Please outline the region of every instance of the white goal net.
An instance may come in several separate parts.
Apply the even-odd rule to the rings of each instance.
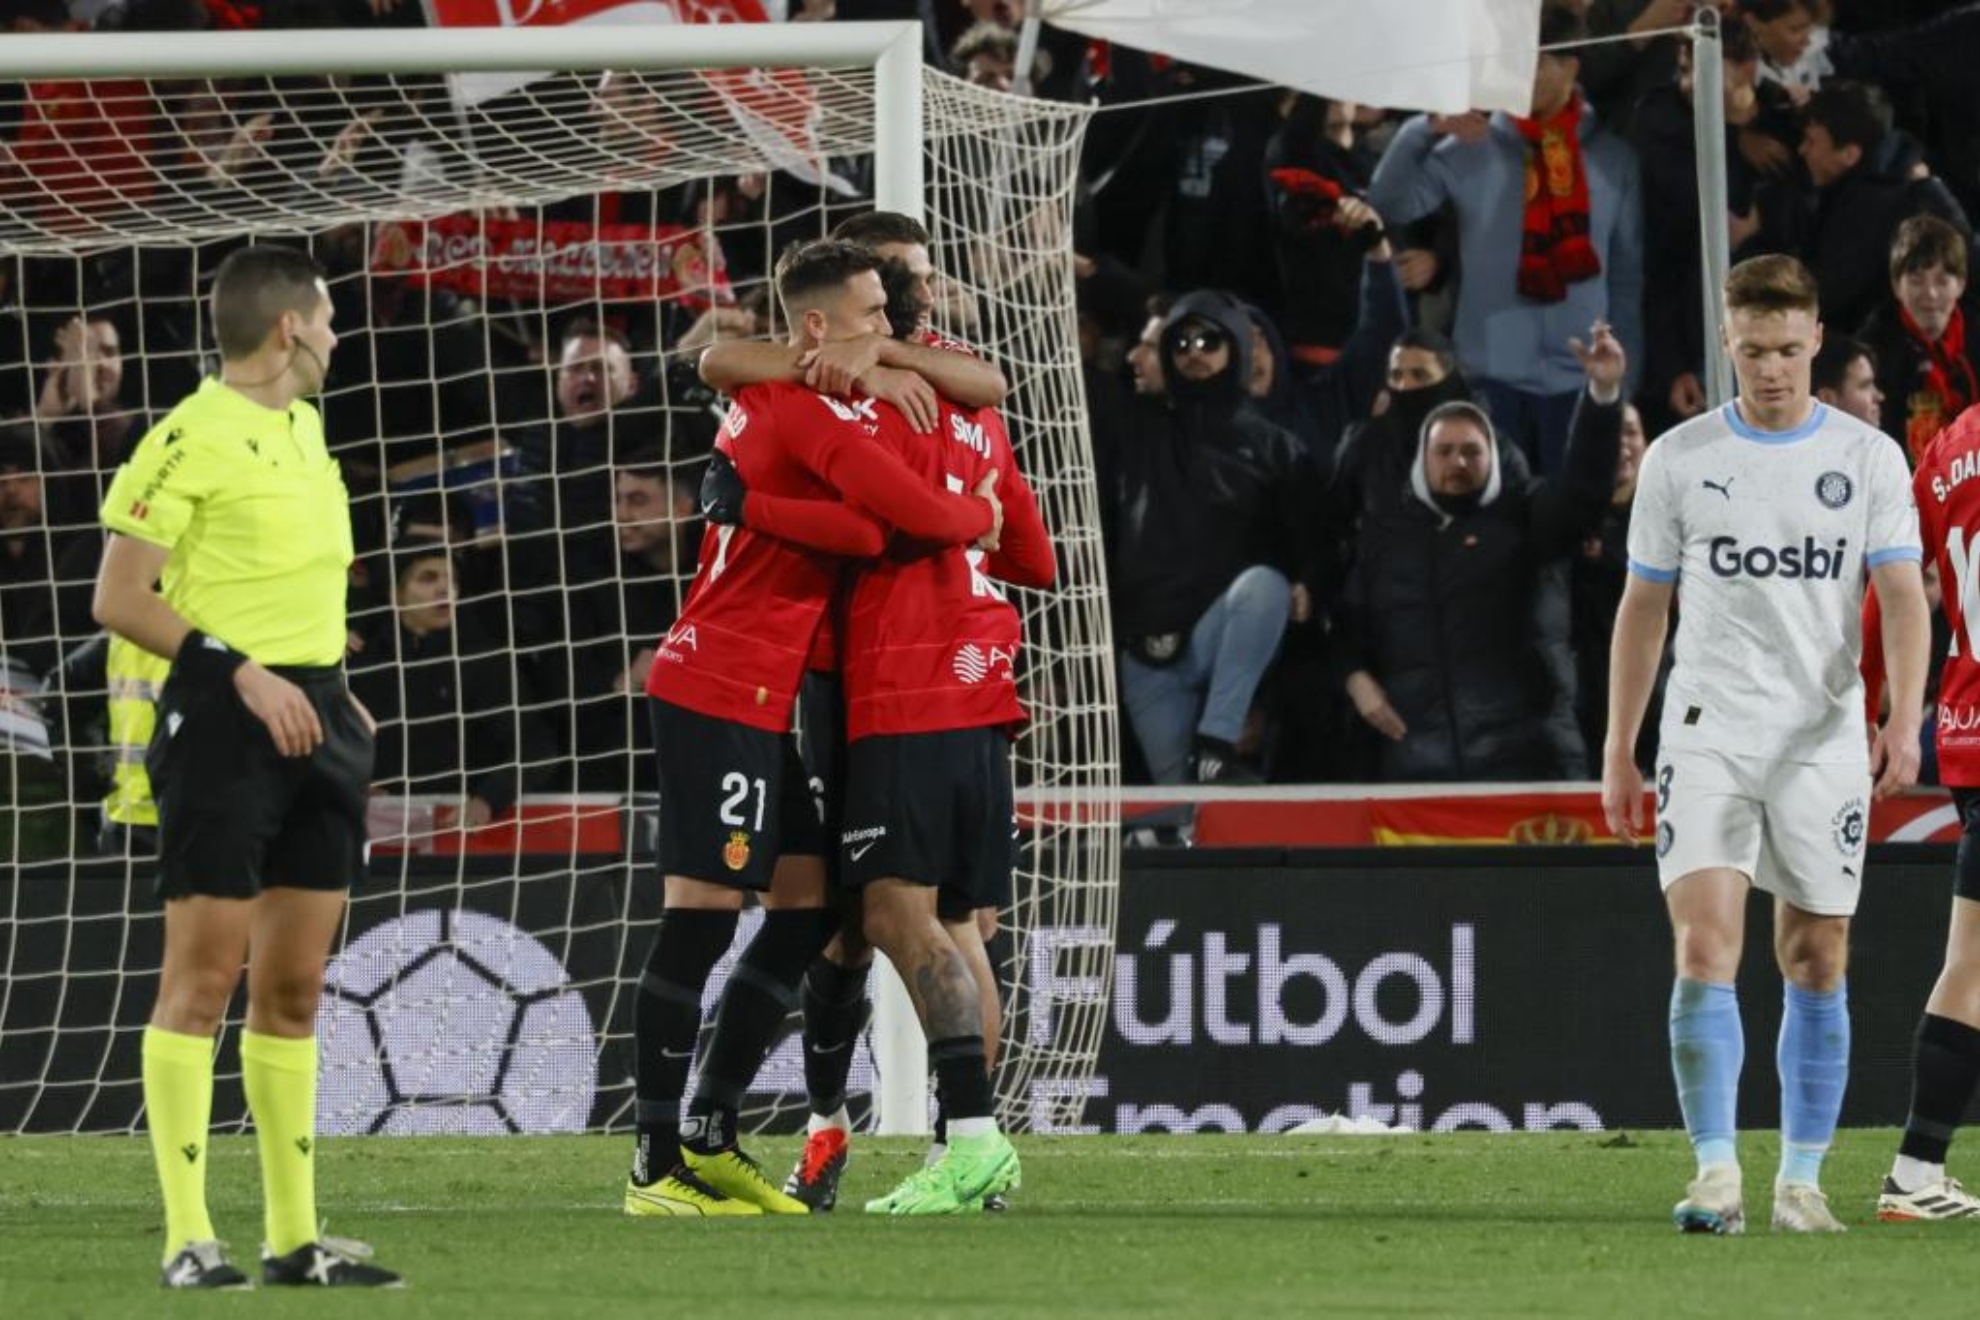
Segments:
[[[921,93],[905,102],[878,49],[911,29],[827,25],[707,35],[715,53],[687,65],[678,33],[484,33],[394,33],[389,52],[333,32],[149,39],[141,64],[75,66],[66,47],[12,37],[0,57],[12,90],[0,212],[0,1131],[130,1131],[140,1119],[139,1036],[156,984],[160,935],[141,762],[159,667],[99,636],[88,603],[101,542],[94,511],[115,463],[215,362],[203,296],[223,256],[255,238],[307,245],[330,273],[339,342],[320,404],[354,499],[351,684],[382,719],[369,872],[327,979],[319,1124],[325,1133],[571,1131],[626,1126],[631,1109],[633,991],[659,906],[642,668],[689,582],[698,532],[693,493],[722,406],[692,369],[709,341],[780,334],[767,277],[781,249],[882,201],[925,212],[943,282],[937,327],[1000,364],[1013,385],[1005,416],[1061,554],[1060,586],[1022,595],[1029,657],[1020,679],[1036,721],[1018,746],[1020,800],[1029,806],[1015,902],[995,947],[1008,1012],[998,1093],[1010,1125],[1045,1130],[1077,1124],[1107,1014],[1118,864],[1115,706],[1099,530],[1077,349],[1069,232],[1084,111],[980,90],[916,68]],[[791,1038],[771,1054],[751,1101],[758,1126],[790,1125],[803,1110],[800,1057]],[[242,1123],[234,1019],[222,1033],[216,1124]],[[871,1111],[875,1071],[863,1042],[852,1078],[855,1110]]]

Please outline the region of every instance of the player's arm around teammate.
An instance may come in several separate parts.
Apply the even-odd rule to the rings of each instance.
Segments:
[[[919,432],[933,431],[939,419],[938,395],[972,409],[1001,407],[1010,389],[1002,370],[951,341],[939,340],[931,329],[936,273],[929,254],[930,235],[922,223],[899,212],[877,211],[854,216],[836,226],[830,237],[867,248],[883,259],[903,265],[913,283],[911,294],[917,305],[911,324],[895,324],[891,338],[872,335],[801,349],[762,343],[733,342],[715,345],[703,353],[698,367],[705,382],[728,395],[749,384],[775,380],[804,383],[823,392],[842,396],[862,392],[895,404]]]

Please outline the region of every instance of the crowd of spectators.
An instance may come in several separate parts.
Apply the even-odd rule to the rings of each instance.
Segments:
[[[922,18],[930,61],[993,91],[1094,102],[1074,231],[1081,355],[1098,472],[1129,777],[1164,782],[1586,779],[1603,735],[1607,652],[1637,466],[1649,437],[1706,407],[1690,42],[1666,31],[1690,20],[1695,0],[1545,0],[1532,114],[1413,115],[1328,100],[1045,29],[1033,68],[1017,69],[1024,0],[769,0],[786,21]],[[673,618],[699,542],[692,494],[722,408],[692,367],[706,343],[776,332],[764,279],[780,247],[863,205],[787,174],[752,174],[656,190],[588,194],[504,220],[722,234],[720,258],[683,245],[666,297],[535,298],[395,274],[387,226],[343,225],[312,237],[341,307],[325,415],[355,498],[352,682],[382,718],[381,785],[459,798],[466,820],[486,820],[526,791],[644,788],[638,694],[654,640]],[[1980,46],[1980,5],[1888,0],[1719,0],[1734,257],[1794,252],[1819,278],[1828,338],[1816,377],[1824,401],[1874,420],[1912,455],[1980,393],[1964,316],[1980,165],[1980,112],[1958,83]],[[90,669],[64,652],[89,638],[95,506],[109,471],[206,366],[197,298],[226,241],[0,262],[0,647],[12,669],[53,683],[59,740],[88,745]],[[112,169],[78,158],[78,132],[143,158],[189,161],[213,185],[242,186],[272,159],[323,180],[367,167],[371,121],[283,117],[294,86],[270,79],[184,94],[168,117],[125,84],[38,83],[0,90],[0,201],[90,210]],[[421,24],[411,0],[0,0],[0,23],[17,32],[90,27],[159,30]],[[640,114],[610,77],[590,93],[603,137]],[[106,772],[77,757],[77,800],[100,796]]]

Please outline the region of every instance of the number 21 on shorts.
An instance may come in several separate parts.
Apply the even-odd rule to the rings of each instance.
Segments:
[[[720,786],[724,795],[718,812],[722,825],[745,826],[759,833],[763,827],[766,799],[766,781],[760,777],[752,778],[733,770],[723,776]],[[745,815],[745,809],[752,794],[755,800],[753,815]]]

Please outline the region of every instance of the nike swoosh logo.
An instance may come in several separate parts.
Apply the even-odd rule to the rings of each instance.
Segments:
[[[807,1047],[812,1054],[821,1056],[834,1054],[844,1051],[851,1042],[841,1042],[835,1045],[827,1046],[812,1044]]]
[[[875,846],[875,842],[868,842],[851,849],[848,855],[850,859],[856,861],[860,859]]]
[[[694,1052],[692,1048],[680,1051],[670,1050],[662,1048],[660,1052],[663,1057],[671,1059],[680,1059],[691,1058]]]

